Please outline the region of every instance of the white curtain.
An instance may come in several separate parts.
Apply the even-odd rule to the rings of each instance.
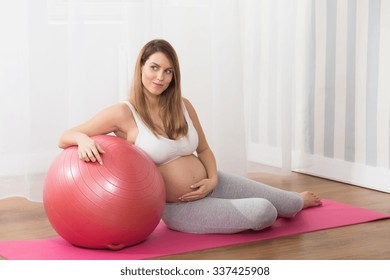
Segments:
[[[249,160],[280,167],[284,170],[293,170],[390,193],[390,82],[388,75],[390,68],[390,1],[372,0],[279,0],[271,1],[252,1],[247,10],[257,15],[249,17],[251,29],[246,36],[252,42],[247,46],[248,50],[245,61],[246,65],[248,90],[248,154]]]
[[[183,95],[191,100],[197,111],[211,146],[216,155],[220,169],[242,175],[246,173],[248,160],[279,167],[285,172],[294,170],[382,190],[389,186],[390,176],[389,80],[386,76],[389,66],[389,2],[377,0],[294,0],[57,0],[1,0],[0,8],[0,197],[19,195],[35,200],[41,200],[45,172],[58,153],[57,142],[62,131],[88,119],[100,109],[127,98],[136,56],[143,45],[152,38],[165,38],[177,49],[181,65]]]
[[[219,168],[244,175],[246,170],[244,111],[242,91],[240,27],[239,1],[157,0],[2,0],[0,4],[1,41],[0,48],[1,140],[0,151],[0,197],[19,195],[35,200],[42,200],[42,188],[46,170],[60,151],[57,147],[58,138],[64,130],[88,119],[100,109],[127,98],[136,57],[144,44],[153,38],[164,38],[171,42],[178,54],[181,66],[183,95],[191,100],[197,111],[209,141],[218,159]]]

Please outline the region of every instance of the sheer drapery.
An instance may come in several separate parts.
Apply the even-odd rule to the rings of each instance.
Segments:
[[[44,175],[51,162],[60,151],[55,145],[62,131],[89,118],[99,110],[127,97],[136,56],[143,45],[152,38],[166,38],[177,50],[181,64],[183,93],[195,106],[211,146],[215,152],[220,169],[245,175],[248,160],[279,167],[284,171],[296,170],[368,187],[385,190],[389,186],[390,130],[389,95],[390,81],[385,77],[389,67],[389,19],[390,3],[378,0],[335,0],[329,1],[291,0],[211,0],[106,0],[1,0],[0,5],[0,29],[1,33],[0,56],[0,125],[2,136],[0,140],[0,197],[18,195],[40,201]]]
[[[214,150],[221,169],[242,174],[246,173],[245,135],[241,69],[240,18],[238,1],[202,1],[188,0],[184,1],[124,0],[109,1],[99,0],[38,0],[33,2],[26,0],[1,0],[0,14],[2,41],[0,45],[1,95],[1,121],[0,196],[22,195],[34,200],[40,200],[45,173],[51,162],[60,151],[57,147],[58,138],[65,129],[86,120],[105,107],[127,98],[135,61],[139,51],[146,42],[155,38],[164,38],[171,42],[178,53],[181,66],[183,95],[193,102],[211,146]]]
[[[378,0],[346,0],[270,1],[252,1],[248,13],[252,8],[252,28],[247,37],[252,41],[245,59],[249,86],[248,107],[248,152],[249,160],[328,178],[374,189],[390,192],[390,82],[387,76],[390,69],[390,2]]]

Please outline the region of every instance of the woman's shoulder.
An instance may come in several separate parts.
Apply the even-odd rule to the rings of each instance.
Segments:
[[[111,115],[115,121],[117,128],[121,131],[128,132],[131,128],[135,126],[135,121],[134,116],[127,102],[119,102],[114,104],[107,108],[111,113]]]
[[[129,118],[133,119],[133,115],[127,104],[124,102],[119,102],[111,105],[102,110],[99,115],[108,119],[112,119],[118,121],[128,120]]]
[[[125,100],[127,101],[122,101],[117,103],[113,105],[113,109],[117,111],[118,115],[123,116],[121,117],[129,118],[129,117],[133,119],[133,112],[134,108],[132,104],[129,101]]]
[[[191,102],[186,98],[182,98],[184,104],[192,120],[195,120],[193,119],[197,118],[197,114],[195,109]]]
[[[194,110],[194,108],[190,101],[186,98],[183,97],[182,100],[187,110]]]

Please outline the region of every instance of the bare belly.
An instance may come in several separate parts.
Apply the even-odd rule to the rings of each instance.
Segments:
[[[179,202],[178,198],[182,195],[191,191],[190,186],[193,184],[198,182],[203,179],[207,178],[207,174],[205,169],[203,165],[198,158],[194,155],[187,156],[181,157],[173,161],[166,164],[160,165],[158,168],[164,180],[166,188],[166,202]]]

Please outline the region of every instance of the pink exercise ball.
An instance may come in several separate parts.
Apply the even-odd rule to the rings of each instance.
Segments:
[[[73,245],[88,248],[118,250],[128,246],[134,245],[146,239],[156,228],[162,216],[165,203],[165,189],[164,182],[154,162],[138,148],[125,140],[115,136],[99,135],[92,138],[100,144],[105,152],[102,156],[103,166],[96,162],[85,162],[79,159],[77,147],[73,146],[65,149],[57,157],[51,165],[47,173],[44,184],[43,200],[46,213],[51,224],[58,234]]]

